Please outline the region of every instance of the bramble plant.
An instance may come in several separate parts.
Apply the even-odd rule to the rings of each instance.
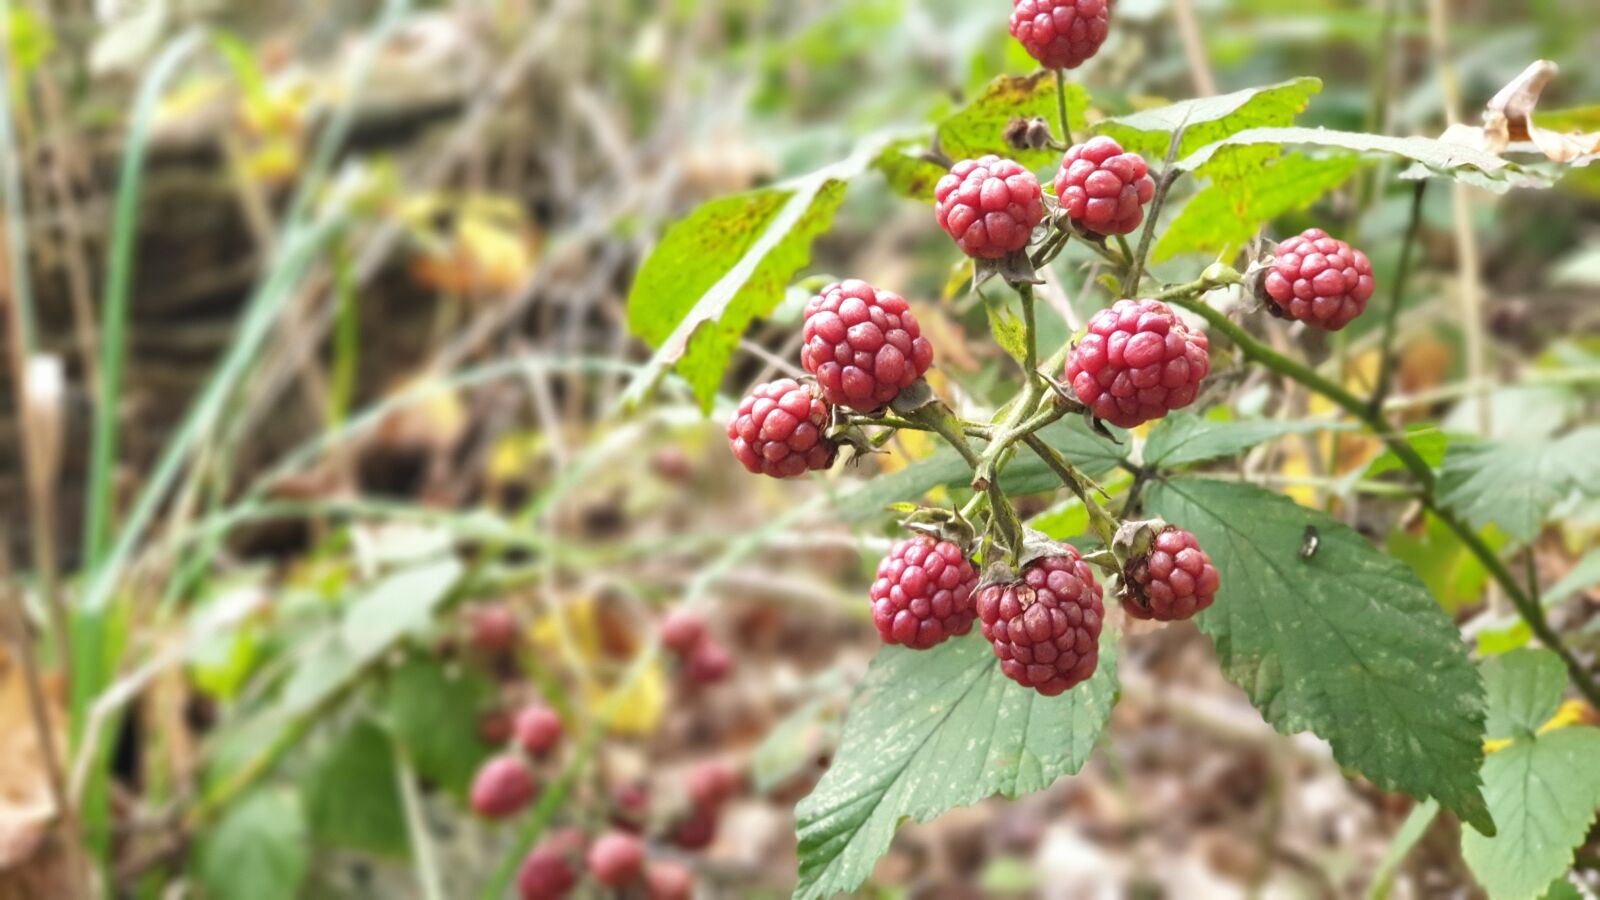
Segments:
[[[1221,666],[1279,732],[1315,732],[1346,770],[1417,799],[1420,822],[1445,809],[1465,822],[1464,855],[1495,896],[1536,896],[1564,872],[1600,798],[1595,773],[1574,778],[1576,804],[1527,799],[1538,776],[1512,774],[1484,739],[1503,734],[1510,693],[1554,665],[1591,704],[1600,701],[1594,678],[1547,621],[1534,584],[1519,581],[1480,530],[1510,522],[1522,539],[1578,484],[1570,459],[1554,466],[1562,480],[1529,505],[1483,482],[1503,455],[1490,440],[1441,445],[1397,428],[1387,416],[1396,327],[1426,183],[1443,178],[1498,191],[1549,185],[1555,172],[1457,143],[1292,127],[1320,83],[1307,78],[1086,123],[1091,98],[1063,74],[1095,54],[1107,34],[1109,5],[1098,0],[1015,0],[1010,32],[1046,70],[1026,77],[1004,76],[926,135],[886,138],[813,175],[707,204],[668,232],[641,270],[629,304],[633,327],[660,348],[630,397],[635,399],[674,367],[708,409],[739,331],[777,305],[782,283],[805,265],[810,240],[827,229],[848,181],[871,168],[904,195],[933,204],[933,220],[965,255],[996,341],[1019,366],[1015,389],[975,416],[948,403],[924,376],[938,368],[907,302],[892,287],[851,279],[826,285],[806,303],[799,363],[809,375],[756,386],[727,421],[731,451],[750,472],[786,479],[865,459],[902,432],[928,432],[948,449],[837,499],[861,520],[887,505],[909,534],[879,563],[870,594],[871,619],[885,645],[855,697],[832,768],[798,808],[800,898],[856,889],[905,817],[926,820],[953,806],[1038,790],[1083,766],[1116,700],[1116,622],[1105,622],[1107,593],[1131,620],[1194,621],[1214,641]],[[1366,475],[1404,478],[1398,489],[1457,539],[1507,597],[1542,650],[1518,650],[1496,666],[1474,664],[1452,623],[1413,571],[1331,515],[1247,482],[1183,473],[1287,433],[1362,427],[1385,447]],[[1290,321],[1289,340],[1344,328],[1368,311],[1377,284],[1369,257],[1321,227],[1265,243],[1258,230],[1278,215],[1306,208],[1375,158],[1410,162],[1411,218],[1379,320],[1381,371],[1366,397],[1259,336],[1274,317]],[[1035,291],[1072,246],[1092,265],[1086,290],[1104,289],[1104,306],[1067,340],[1044,347]],[[1247,420],[1212,414],[1252,368],[1316,394],[1349,421]],[[1563,847],[1506,873],[1488,866],[1541,831]],[[1188,280],[1161,282],[1150,265],[1195,252],[1213,254]],[[1026,521],[1017,500],[1055,482],[1071,498]],[[1175,215],[1165,203],[1186,175],[1204,181]],[[1556,752],[1529,730],[1510,745],[1531,756]],[[948,488],[949,506],[911,503],[934,486]],[[1594,750],[1598,731],[1576,727],[1565,738]],[[1015,300],[996,300],[992,284],[1004,283]],[[1046,191],[1034,171],[1053,162]]]

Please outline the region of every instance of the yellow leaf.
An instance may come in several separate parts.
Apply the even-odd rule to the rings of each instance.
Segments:
[[[1594,711],[1580,700],[1566,700],[1561,703],[1554,715],[1537,729],[1535,734],[1543,734],[1575,725],[1593,724],[1596,718]],[[1504,748],[1512,743],[1512,739],[1485,739],[1484,744],[1485,754],[1495,752]]]
[[[602,686],[591,682],[586,685],[585,695],[591,709],[595,710],[602,725],[614,734],[629,735],[646,735],[654,732],[660,723],[667,701],[667,685],[663,666],[659,660],[653,660],[635,674],[625,677],[624,683],[613,686]]]

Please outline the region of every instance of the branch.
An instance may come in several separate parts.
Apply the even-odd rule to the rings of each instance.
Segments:
[[[1410,212],[1410,218],[1392,288],[1383,328],[1379,352],[1380,368],[1369,405],[1371,411],[1380,413],[1390,390],[1394,364],[1394,343],[1400,309],[1406,281],[1410,272],[1413,251],[1421,222],[1422,204],[1428,180],[1419,180],[1415,184]]]

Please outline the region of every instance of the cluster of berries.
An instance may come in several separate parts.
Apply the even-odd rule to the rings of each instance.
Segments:
[[[580,828],[560,828],[548,834],[523,859],[516,878],[521,900],[550,900],[567,896],[588,875],[601,887],[627,890],[655,900],[686,900],[692,895],[693,879],[690,869],[671,858],[646,861],[646,837],[687,851],[705,849],[715,839],[721,807],[740,790],[743,780],[737,769],[717,760],[694,765],[684,780],[684,795],[652,809],[651,793],[645,785],[629,784],[615,791],[611,799],[611,829],[591,842]],[[506,820],[526,810],[540,792],[539,768],[551,763],[564,731],[560,714],[541,702],[523,705],[514,715],[498,709],[479,720],[480,738],[505,748],[484,762],[475,773],[469,792],[469,806],[478,815],[491,820]],[[694,687],[726,679],[733,666],[732,655],[710,633],[703,618],[689,609],[678,607],[663,617],[657,628],[662,645],[678,659],[683,679]],[[507,604],[483,603],[466,609],[467,641],[474,651],[487,659],[505,662],[516,649],[521,631],[515,612]]]
[[[518,870],[516,882],[521,900],[558,900],[576,889],[586,872],[599,887],[658,900],[688,900],[693,891],[693,872],[681,862],[670,858],[647,859],[650,843],[670,844],[684,851],[704,850],[714,839],[721,807],[740,791],[742,778],[734,768],[720,761],[706,761],[693,766],[685,779],[685,795],[658,811],[652,811],[649,788],[632,783],[614,794],[611,827],[590,843],[582,829],[568,826],[549,833],[527,853]]]
[[[976,620],[1008,677],[1050,696],[1088,679],[1096,667],[1103,615],[1102,590],[1079,551],[1062,543],[1027,561],[1009,583],[980,584],[979,569],[962,545],[920,534],[893,546],[880,563],[869,593],[873,623],[884,642],[922,650],[969,631]],[[751,471],[783,478],[831,467],[839,450],[837,408],[875,414],[926,373],[933,355],[903,297],[856,280],[825,287],[806,306],[801,361],[811,380],[782,379],[756,387],[742,402],[726,430],[733,453]],[[992,155],[956,162],[935,186],[935,220],[963,252],[979,261],[1000,261],[1025,253],[1053,205],[1049,226],[1100,240],[1138,230],[1156,191],[1148,162],[1109,137],[1099,136],[1067,148],[1055,176],[1053,201],[1045,195],[1035,174],[1015,161]],[[1062,381],[1090,414],[1119,427],[1132,428],[1193,404],[1210,369],[1209,340],[1160,299],[1122,299],[1093,315],[1067,355]],[[1258,292],[1273,313],[1333,331],[1362,313],[1374,287],[1368,257],[1315,228],[1281,243],[1258,283]],[[1116,553],[1117,596],[1130,617],[1168,621],[1188,618],[1211,605],[1218,586],[1218,572],[1190,532],[1157,521],[1134,550]],[[1014,0],[1010,32],[1047,69],[1076,68],[1096,53],[1107,35],[1110,0]]]

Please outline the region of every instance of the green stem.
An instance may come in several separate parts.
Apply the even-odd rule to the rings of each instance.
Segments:
[[[1037,335],[1033,284],[1023,282],[1015,286],[1021,300],[1023,311],[1023,321],[1025,329],[1025,342],[1024,377],[1032,381],[1036,379],[1038,363]]]
[[[1027,445],[1061,480],[1081,501],[1088,513],[1091,526],[1106,547],[1110,547],[1118,524],[1093,497],[1095,486],[1058,452],[1033,433],[1022,438]]]
[[[1410,272],[1413,253],[1421,221],[1422,204],[1428,180],[1420,180],[1415,183],[1408,226],[1393,282],[1385,318],[1379,352],[1380,368],[1369,405],[1370,410],[1380,412],[1390,390],[1394,365],[1394,344],[1405,285]]]
[[[1600,687],[1562,641],[1544,615],[1543,609],[1532,600],[1496,553],[1483,540],[1479,534],[1449,510],[1442,507],[1435,496],[1436,477],[1432,469],[1403,437],[1395,432],[1384,417],[1354,395],[1305,366],[1265,346],[1222,313],[1199,300],[1193,283],[1163,293],[1163,297],[1203,317],[1213,329],[1226,335],[1247,356],[1276,373],[1287,377],[1326,397],[1363,424],[1386,445],[1419,484],[1424,505],[1460,539],[1506,593],[1526,623],[1543,644],[1562,658],[1576,687],[1593,704],[1600,706]]]
[[[1069,122],[1066,104],[1066,83],[1063,69],[1053,69],[1055,81],[1057,109],[1062,141],[1069,146],[1073,144],[1073,137]]]
[[[981,457],[968,443],[963,432],[962,424],[942,402],[935,401],[919,408],[910,415],[910,422],[924,427],[928,430],[939,435],[958,452],[971,468],[976,469],[981,463]]]

